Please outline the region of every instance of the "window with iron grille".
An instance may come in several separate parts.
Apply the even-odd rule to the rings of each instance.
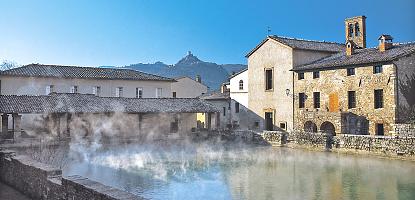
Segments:
[[[348,91],[348,107],[349,109],[357,107],[356,106],[356,95],[355,91]]]
[[[303,93],[299,93],[299,108],[304,108],[305,106],[305,94]]]
[[[265,72],[265,77],[266,81],[265,85],[266,83],[266,88],[264,89],[268,90],[272,90],[273,88],[273,70],[271,69],[267,69]]]
[[[314,108],[320,108],[320,92],[314,92],[313,95],[314,104]]]
[[[383,90],[381,89],[377,90],[374,90],[374,107],[375,109],[382,108],[383,108]]]

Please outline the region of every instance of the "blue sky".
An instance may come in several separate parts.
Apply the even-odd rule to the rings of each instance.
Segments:
[[[174,65],[189,49],[202,60],[220,63],[246,63],[245,54],[259,43],[267,35],[267,26],[271,26],[272,34],[309,39],[344,42],[344,18],[360,15],[367,15],[367,46],[375,46],[379,35],[383,33],[391,34],[397,42],[415,41],[415,0],[409,0],[371,0],[367,1],[359,0],[333,1],[335,0],[307,1],[292,0],[288,1],[268,1],[254,0],[246,1],[210,0],[184,0],[180,1],[158,0],[138,0],[132,1],[122,0],[73,0],[69,1],[57,0],[0,0],[0,59],[13,60],[21,64],[35,63],[92,66],[105,65],[114,65],[118,66],[141,62],[145,63],[159,61]]]

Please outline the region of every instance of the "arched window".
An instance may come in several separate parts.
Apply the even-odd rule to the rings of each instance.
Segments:
[[[359,23],[355,23],[355,36],[360,36],[360,30]]]
[[[243,90],[244,86],[243,84],[243,80],[240,80],[239,83],[239,90]]]

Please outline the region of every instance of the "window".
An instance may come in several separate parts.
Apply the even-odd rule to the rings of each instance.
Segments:
[[[78,86],[71,86],[70,91],[70,93],[78,93]]]
[[[254,121],[254,126],[255,128],[259,128],[259,122],[257,120],[255,123]]]
[[[226,116],[226,107],[223,107],[223,116]]]
[[[382,65],[377,65],[373,67],[373,74],[375,74],[382,73],[383,69],[382,70]]]
[[[281,122],[280,124],[280,128],[286,130],[287,126],[286,128],[286,122]]]
[[[244,86],[243,84],[243,80],[240,80],[239,83],[239,90],[243,90]]]
[[[349,109],[354,108],[356,108],[356,96],[355,91],[348,91],[348,107]]]
[[[237,102],[235,102],[235,113],[239,113],[239,103]]]
[[[319,71],[315,71],[314,73],[313,71],[313,78],[315,79],[320,77],[320,75]]]
[[[347,68],[347,76],[350,76],[355,75],[355,68]]]
[[[355,36],[360,36],[360,30],[359,23],[355,23]]]
[[[173,99],[174,98],[176,98],[176,92],[172,92]]]
[[[303,80],[304,78],[304,73],[298,73],[298,80]]]
[[[305,106],[305,94],[303,93],[299,93],[299,108],[304,108]]]
[[[143,88],[139,87],[137,88],[136,89],[136,98],[143,98]]]
[[[320,92],[314,92],[313,95],[314,104],[314,108],[320,108]]]
[[[348,37],[353,37],[353,24],[348,24]]]
[[[116,92],[115,96],[118,97],[122,97],[123,95],[123,87],[118,87],[116,88]]]
[[[161,98],[162,96],[162,88],[157,88],[156,91],[156,98]]]
[[[99,86],[95,86],[91,89],[93,89],[93,94],[97,96],[100,96],[101,91],[101,87]]]
[[[376,124],[376,135],[384,135],[384,125],[382,124]]]
[[[383,108],[383,90],[381,89],[377,90],[374,90],[374,107],[375,109],[382,108]]]
[[[50,85],[46,86],[46,95],[50,95],[49,94],[54,92],[54,86],[53,85]]]
[[[264,89],[268,90],[272,90],[273,88],[273,70],[271,69],[267,69],[265,72],[265,77],[266,75],[265,80],[266,88]]]

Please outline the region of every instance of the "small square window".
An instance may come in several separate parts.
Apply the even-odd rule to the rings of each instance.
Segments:
[[[257,129],[259,126],[259,122],[257,120],[255,123],[254,121],[254,125]]]
[[[350,76],[355,75],[355,68],[347,68],[347,76]]]
[[[383,71],[382,65],[377,65],[373,67],[373,74],[376,74],[384,72]]]
[[[280,128],[286,130],[286,123],[284,122],[282,123],[280,123]]]
[[[313,77],[314,79],[319,78],[320,78],[320,74],[319,71],[315,71],[314,73],[313,71]]]
[[[304,78],[304,73],[298,73],[298,80],[303,80]]]

